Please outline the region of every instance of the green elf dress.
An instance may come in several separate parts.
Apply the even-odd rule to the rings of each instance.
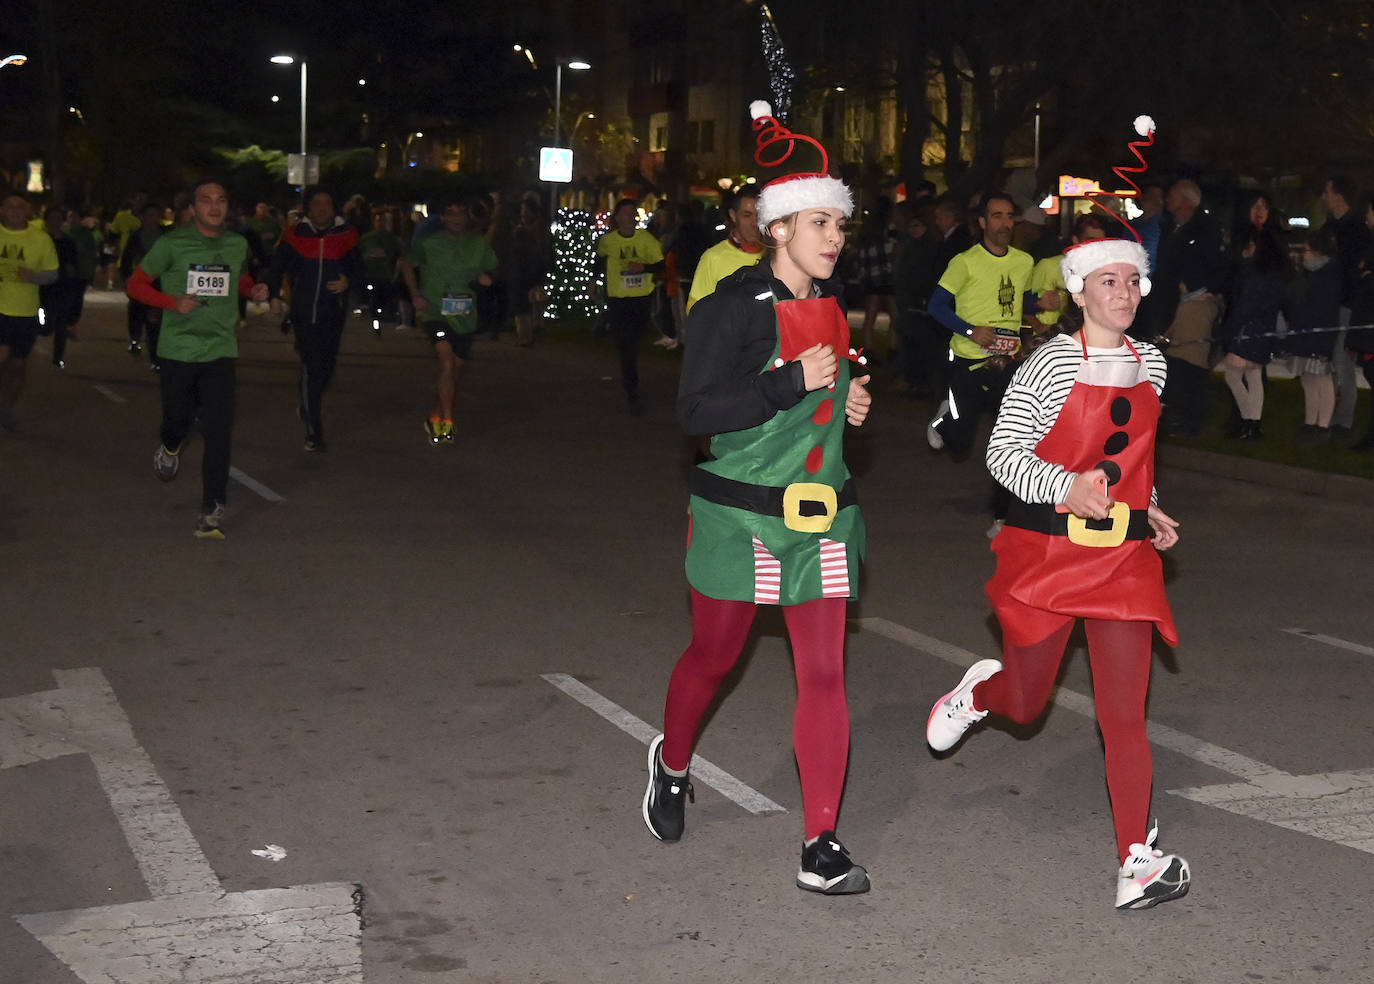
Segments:
[[[790,606],[821,598],[857,598],[859,568],[865,549],[865,525],[842,453],[851,360],[862,361],[861,353],[849,348],[849,327],[835,297],[779,300],[774,292],[772,299],[777,335],[773,356],[761,371],[778,370],[819,341],[850,357],[840,359],[834,385],[807,393],[800,402],[751,428],[714,435],[710,446],[715,459],[696,466],[690,482],[690,530],[685,572],[692,587],[708,598]]]

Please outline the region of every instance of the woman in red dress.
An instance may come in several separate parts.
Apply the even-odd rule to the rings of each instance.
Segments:
[[[1083,328],[1045,343],[1016,373],[999,413],[986,455],[991,473],[1017,497],[1004,528],[993,541],[998,567],[986,590],[1004,632],[1004,659],[974,663],[956,688],[936,702],[928,721],[927,740],[935,751],[946,751],[990,712],[1025,725],[1037,719],[1047,706],[1071,631],[1079,618],[1085,619],[1098,719],[1106,751],[1106,771],[1118,847],[1116,908],[1146,908],[1187,893],[1190,874],[1186,860],[1154,849],[1157,828],[1147,829],[1153,769],[1145,716],[1154,627],[1170,645],[1177,642],[1158,554],[1178,542],[1177,523],[1158,507],[1153,484],[1154,442],[1166,369],[1164,357],[1154,346],[1127,338],[1140,298],[1149,291],[1148,259],[1138,242],[1100,238],[1069,248],[1061,261],[1066,286],[1083,315]]]

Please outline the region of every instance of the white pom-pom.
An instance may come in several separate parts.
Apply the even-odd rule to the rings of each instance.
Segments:
[[[848,356],[857,356],[857,350],[851,347],[848,351]]]
[[[774,368],[780,368],[782,367],[787,363],[781,358],[777,358],[774,363]]]
[[[866,356],[859,356],[857,360],[861,365],[868,365],[868,360]]]
[[[757,119],[768,116],[772,116],[772,109],[768,102],[761,100],[756,100],[751,102],[749,107],[751,119]]]
[[[1155,122],[1149,115],[1141,115],[1136,118],[1134,122],[1134,127],[1136,131],[1140,136],[1145,137],[1155,130]]]

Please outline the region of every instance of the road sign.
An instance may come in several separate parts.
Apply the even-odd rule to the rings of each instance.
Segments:
[[[320,177],[320,155],[291,153],[288,157],[287,179],[289,184],[299,186],[315,184],[319,183]]]
[[[573,153],[570,148],[542,147],[540,151],[540,164],[539,179],[546,182],[565,183],[572,181],[573,167]]]

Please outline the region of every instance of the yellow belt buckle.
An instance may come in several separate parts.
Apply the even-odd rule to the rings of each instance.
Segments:
[[[837,494],[833,488],[825,484],[798,482],[785,487],[783,499],[783,513],[784,525],[791,530],[806,533],[822,533],[828,531],[833,524],[837,511]],[[803,516],[800,511],[803,502],[814,502],[822,504],[825,509],[824,514]]]
[[[1128,530],[1130,515],[1130,509],[1127,503],[1118,500],[1111,507],[1108,517],[1113,525],[1107,529],[1092,529],[1087,526],[1088,521],[1070,513],[1067,518],[1067,535],[1070,541],[1078,545],[1096,548],[1108,548],[1120,546],[1125,541]]]

